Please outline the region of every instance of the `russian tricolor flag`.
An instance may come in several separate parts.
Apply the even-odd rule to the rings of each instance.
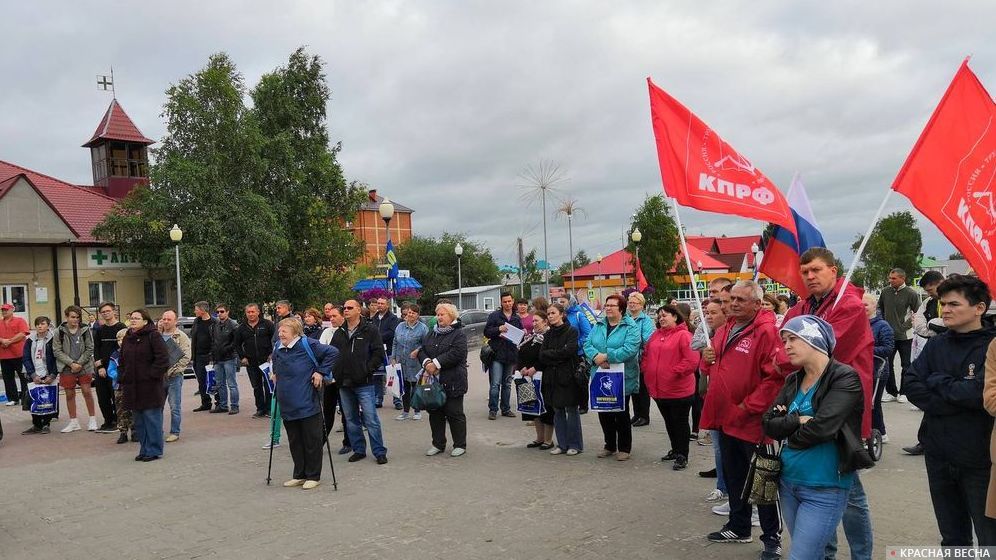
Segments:
[[[786,197],[796,224],[798,237],[783,227],[775,225],[773,235],[765,241],[764,253],[759,267],[759,271],[794,291],[796,294],[805,295],[807,290],[800,273],[800,254],[813,247],[826,247],[825,242],[816,222],[804,186],[797,176],[793,181]]]

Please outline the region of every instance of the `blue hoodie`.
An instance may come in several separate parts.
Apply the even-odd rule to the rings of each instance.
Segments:
[[[570,307],[566,310],[568,322],[578,333],[578,355],[584,355],[584,344],[588,337],[592,328],[592,324],[588,321],[577,302],[573,298]]]

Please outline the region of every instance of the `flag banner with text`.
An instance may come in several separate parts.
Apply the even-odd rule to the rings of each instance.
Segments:
[[[982,280],[992,286],[996,279],[996,263],[993,258],[992,243],[996,228],[996,104],[976,76],[969,68],[967,58],[962,64],[895,179],[892,189],[906,196],[919,211],[930,220],[961,253]]]

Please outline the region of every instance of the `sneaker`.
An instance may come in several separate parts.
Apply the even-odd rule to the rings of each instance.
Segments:
[[[457,447],[452,450],[450,456],[453,457],[459,457],[465,454],[466,450],[462,448]],[[567,453],[570,454],[570,452]]]
[[[434,447],[430,447],[426,452],[425,455],[430,457],[433,456],[437,455],[443,452],[443,450],[437,448],[433,446]]]
[[[96,432],[98,428],[98,425],[95,417],[90,417],[88,422],[88,426],[87,430],[92,432]]]
[[[615,454],[616,453],[615,451],[611,451],[603,448],[603,449],[596,454],[597,459],[598,458],[606,458]]]
[[[106,422],[101,424],[97,431],[99,433],[108,433],[117,431],[116,424],[112,423]]]
[[[780,560],[782,556],[782,547],[777,544],[772,545],[766,543],[763,550],[760,555],[758,560]]]
[[[516,418],[516,414],[510,411],[506,411],[501,413],[501,416],[504,417],[512,418]]]
[[[417,412],[410,418],[415,421],[420,421],[422,418],[422,414],[421,412]]]
[[[383,465],[388,463],[388,459],[385,454],[380,456],[376,456],[376,463],[379,465]]]
[[[751,522],[752,527],[760,527],[759,513],[756,507],[752,507]]]
[[[675,460],[674,464],[672,465],[672,469],[676,471],[683,470],[687,467],[687,460],[683,455],[678,455]]]
[[[678,456],[673,450],[671,450],[664,456],[661,459],[662,462],[671,461],[675,460]]]
[[[49,425],[44,425],[41,429],[41,433],[44,434],[48,434],[50,433],[50,429]]]
[[[237,407],[231,407],[228,412],[229,415],[235,415],[239,414],[239,408]]]
[[[6,401],[5,406],[16,406],[19,404],[17,400],[11,400],[7,402]]]
[[[395,410],[399,410],[397,411],[403,410],[403,405],[400,403],[396,403],[394,406]]]
[[[347,446],[342,446],[337,452],[338,455],[344,455],[348,454],[352,452],[351,448]]]
[[[627,452],[621,452],[621,451],[616,454],[616,460],[619,461],[626,461],[630,459],[631,454]]]
[[[739,535],[732,530],[724,529],[723,530],[711,533],[707,535],[707,540],[716,543],[749,543],[753,541],[751,535]]]
[[[165,442],[169,443],[170,442],[174,442],[178,440],[180,435],[171,433],[165,438]]]
[[[896,398],[896,402],[907,404],[908,402],[906,395],[901,394]]]
[[[699,436],[697,440],[697,444],[703,446],[712,446],[712,437],[710,432],[705,432],[704,435]]]
[[[889,442],[889,438],[887,434],[882,434],[881,439],[881,443],[884,444],[888,443]]]
[[[567,456],[574,456],[579,455],[580,451],[576,449],[568,449],[566,453]]]
[[[73,418],[67,424],[61,431],[61,433],[70,433],[76,431],[80,431],[81,427],[77,419]]]
[[[203,405],[202,403],[202,405],[192,410],[192,412],[210,411],[212,406],[208,405]]]
[[[712,507],[711,509],[714,514],[722,516],[729,516],[730,512],[730,504],[728,501],[716,506]]]
[[[394,420],[400,421],[404,421],[409,419],[409,414],[407,413],[403,413],[394,418],[396,419]]]
[[[893,402],[897,400],[896,398],[897,397],[887,393],[882,396],[881,402],[884,403]]]
[[[260,447],[263,449],[271,449],[271,447],[275,448],[280,446],[281,445],[279,441],[268,441]]]
[[[38,427],[34,426],[31,427],[21,432],[22,435],[30,435],[37,434],[42,432],[42,429]]]
[[[715,489],[708,494],[704,499],[709,502],[713,502],[726,499],[727,495],[719,489]]]
[[[293,487],[300,486],[304,485],[306,481],[303,479],[291,479],[283,483],[283,487]]]
[[[564,452],[561,448],[557,447],[556,447],[548,452],[552,455],[558,455],[563,453]]]
[[[348,458],[348,462],[356,462],[361,460],[365,458],[367,454],[361,453],[355,453],[355,452]]]
[[[489,412],[488,416],[488,420],[496,420],[497,416],[498,415],[494,412]]]
[[[209,413],[214,414],[223,413],[227,413],[229,409],[219,406],[215,406],[214,408],[209,411]]]

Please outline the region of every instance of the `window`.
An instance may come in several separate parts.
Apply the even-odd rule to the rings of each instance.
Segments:
[[[155,280],[145,280],[144,284],[145,302],[146,306],[166,306],[167,280],[157,279]]]
[[[484,309],[489,310],[494,310],[495,308],[495,301],[493,297],[484,297],[483,299],[484,305]]]
[[[106,282],[89,282],[89,291],[90,307],[98,307],[102,302],[109,301],[115,301],[115,282],[111,281]]]

